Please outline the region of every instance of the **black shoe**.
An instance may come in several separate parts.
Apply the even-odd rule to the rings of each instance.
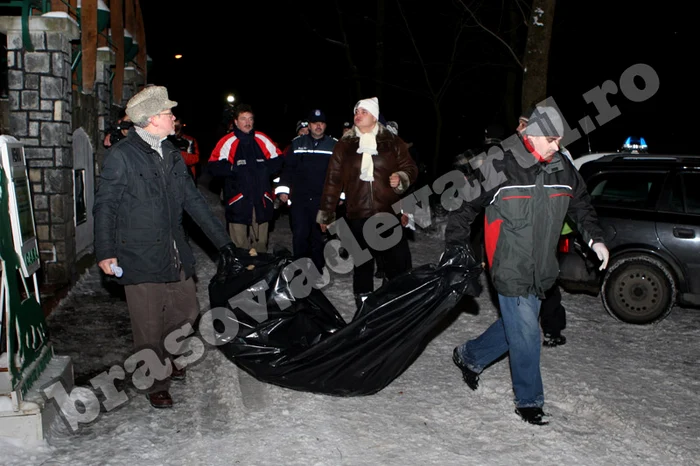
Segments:
[[[172,372],[170,378],[171,380],[180,381],[184,381],[186,378],[186,370],[184,367],[181,369],[177,369],[173,364]]]
[[[146,395],[152,407],[162,409],[172,408],[173,404],[173,401],[168,391],[167,390],[157,391],[159,392],[150,393]]]
[[[545,420],[542,418],[546,415],[542,409],[543,408],[535,407],[524,407],[522,408],[516,408],[515,411],[524,421],[534,425],[546,425],[550,422]]]
[[[466,366],[461,359],[458,352],[456,347],[453,352],[453,361],[455,364],[462,372],[464,382],[468,385],[471,390],[477,390],[479,381],[479,374],[473,371]]]
[[[566,342],[566,336],[561,335],[544,334],[543,346],[548,347],[554,347],[564,345]]]

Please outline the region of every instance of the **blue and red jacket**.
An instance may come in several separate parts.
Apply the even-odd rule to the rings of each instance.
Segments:
[[[247,134],[235,128],[232,132],[220,139],[209,158],[209,170],[212,175],[224,178],[224,196],[226,220],[230,223],[251,225],[254,211],[257,223],[266,223],[274,217],[274,196],[270,179],[281,170],[284,158],[278,157],[281,153],[276,143],[263,133],[256,131]]]

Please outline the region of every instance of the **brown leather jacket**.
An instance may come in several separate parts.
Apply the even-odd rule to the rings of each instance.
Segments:
[[[335,211],[341,192],[345,193],[346,210],[348,219],[367,218],[379,212],[393,213],[392,205],[399,201],[402,193],[416,180],[418,173],[417,165],[410,155],[408,145],[400,138],[389,131],[379,123],[380,127],[376,137],[378,154],[373,156],[374,172],[374,181],[368,182],[360,179],[360,171],[362,154],[356,153],[360,142],[353,130],[346,133],[336,144],[328,166],[320,207],[317,217],[317,224],[329,224],[335,221]],[[401,179],[398,188],[391,188],[389,184],[390,175],[397,173]]]

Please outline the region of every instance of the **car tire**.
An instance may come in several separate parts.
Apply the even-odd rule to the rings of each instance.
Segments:
[[[614,262],[607,272],[601,287],[602,291],[601,296],[604,307],[611,316],[623,322],[642,325],[659,322],[668,316],[676,302],[677,290],[676,281],[668,266],[659,260],[647,255],[625,256]]]

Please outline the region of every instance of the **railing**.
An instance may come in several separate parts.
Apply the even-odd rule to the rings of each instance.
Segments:
[[[33,52],[34,48],[31,39],[29,29],[29,17],[33,15],[34,10],[38,10],[41,14],[51,11],[49,0],[12,0],[0,2],[0,6],[14,8],[21,8],[22,39],[24,48],[29,52]]]

